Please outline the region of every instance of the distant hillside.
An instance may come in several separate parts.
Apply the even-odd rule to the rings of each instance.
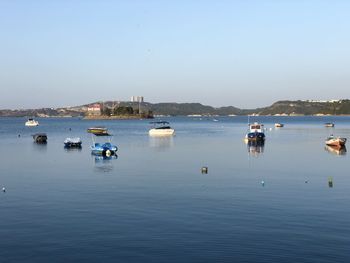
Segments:
[[[295,115],[293,114],[300,115],[315,115],[319,114],[330,115],[337,115],[350,114],[350,100],[338,100],[340,101],[328,102],[324,102],[302,101],[279,101],[275,103],[268,107],[261,109],[258,113],[261,115],[273,115],[280,114]]]
[[[103,102],[104,107],[112,108],[122,106],[131,106],[138,112],[140,106],[141,112],[151,111],[155,115],[169,115],[173,116],[186,115],[192,115],[196,114],[201,115],[220,115],[224,116],[231,115],[246,115],[250,114],[267,115],[323,115],[350,115],[350,100],[344,98],[344,100],[324,102],[310,101],[279,101],[267,107],[254,109],[241,109],[231,106],[217,108],[199,103],[156,103],[154,104],[145,102],[140,105],[134,102],[125,102],[109,101]],[[20,110],[0,110],[0,117],[66,117],[70,116],[75,117],[80,116],[84,116],[90,103],[85,105],[63,108],[59,108],[55,109],[51,108],[34,109]]]
[[[163,115],[180,116],[197,114],[202,115],[228,115],[232,114],[237,115],[242,115],[254,112],[254,110],[242,110],[238,108],[232,106],[216,108],[198,103],[156,103],[154,104],[145,102],[141,104],[141,111],[145,111],[150,110],[156,115]],[[123,106],[131,106],[136,109],[138,109],[139,105],[137,102],[118,102],[108,101],[104,102],[104,106],[110,107]]]

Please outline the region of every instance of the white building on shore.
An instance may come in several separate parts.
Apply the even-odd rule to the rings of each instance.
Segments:
[[[142,96],[132,96],[131,98],[131,102],[137,102],[141,103],[144,102],[144,97]]]

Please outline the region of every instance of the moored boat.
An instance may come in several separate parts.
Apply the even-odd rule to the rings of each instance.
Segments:
[[[249,128],[248,132],[245,137],[248,141],[260,141],[260,142],[265,140],[264,127],[264,125],[256,122],[252,123],[254,124],[249,124]]]
[[[152,136],[170,136],[175,134],[175,130],[174,129],[170,127],[170,123],[166,121],[159,121],[155,122],[151,122],[154,126],[155,127],[149,130],[149,135]]]
[[[108,134],[108,129],[104,127],[90,127],[92,128],[88,128],[87,131],[89,133],[91,133],[97,135],[103,135]]]
[[[284,127],[284,124],[280,123],[275,123],[275,127],[278,128]]]
[[[75,138],[66,138],[64,142],[64,146],[67,148],[71,148],[74,147],[78,148],[81,147],[82,143],[81,139],[77,137]]]
[[[325,127],[334,127],[335,126],[334,123],[325,123],[325,125],[324,123]]]
[[[34,127],[39,125],[39,122],[33,119],[34,118],[30,118],[25,122],[25,126],[30,127]]]
[[[107,133],[103,133],[105,134],[94,134],[95,136],[104,137],[108,138],[108,141],[103,143],[97,142],[96,142],[94,137],[92,137],[93,143],[93,144],[91,147],[91,153],[95,155],[106,157],[110,157],[111,156],[116,155],[117,150],[118,150],[117,146],[111,143],[112,137],[112,135]]]
[[[47,137],[46,133],[37,133],[32,135],[34,140],[34,142],[39,143],[46,143],[47,141]]]
[[[340,137],[336,137],[332,135],[328,137],[325,142],[327,144],[325,145],[332,146],[341,147],[345,146],[345,144],[347,140],[348,139]]]

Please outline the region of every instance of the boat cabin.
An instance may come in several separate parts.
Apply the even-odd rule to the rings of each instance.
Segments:
[[[171,129],[170,124],[169,122],[165,121],[154,121],[156,122],[151,122],[149,123],[154,125],[154,129]]]
[[[260,124],[256,122],[254,123],[249,125],[249,132],[258,132],[262,133],[264,129],[264,125],[262,124]]]

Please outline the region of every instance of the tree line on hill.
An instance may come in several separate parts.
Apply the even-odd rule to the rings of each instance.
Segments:
[[[142,118],[153,115],[169,115],[173,116],[190,115],[198,114],[199,115],[248,115],[252,114],[267,115],[285,114],[288,115],[314,115],[318,114],[331,115],[350,115],[350,100],[344,98],[344,100],[325,102],[303,101],[291,101],[287,100],[283,101],[279,101],[267,107],[252,109],[241,109],[231,106],[217,108],[197,103],[152,103],[118,102],[108,101],[103,103],[102,112],[103,115],[126,115],[134,116],[139,114]],[[0,116],[7,117],[22,117],[26,116],[34,117],[49,116],[54,117],[75,116],[84,116],[88,104],[80,106],[54,109],[50,108],[19,110],[0,110]]]

